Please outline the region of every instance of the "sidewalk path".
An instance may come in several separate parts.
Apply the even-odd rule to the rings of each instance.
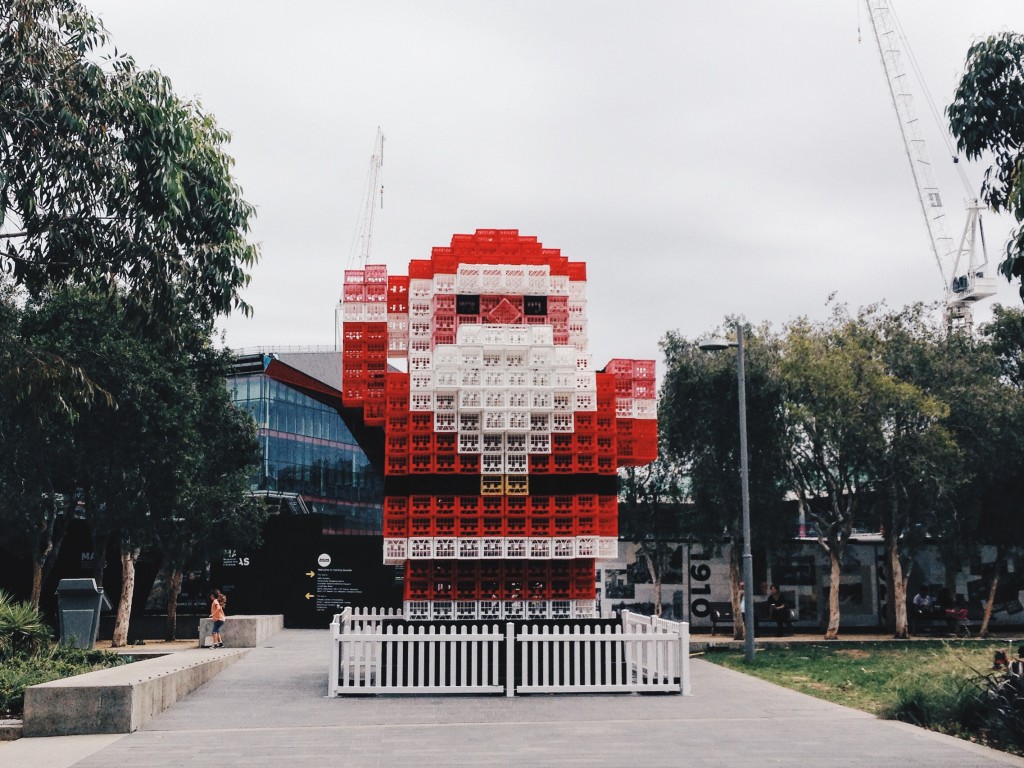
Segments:
[[[0,747],[0,764],[8,768],[156,768],[209,765],[254,768],[331,768],[375,766],[566,766],[622,768],[636,766],[859,766],[941,767],[1024,766],[1024,760],[904,724],[878,720],[866,714],[818,700],[694,658],[692,665],[694,696],[583,695],[579,696],[326,698],[330,634],[326,631],[284,630],[135,734],[117,737],[67,737],[59,739],[23,739]]]

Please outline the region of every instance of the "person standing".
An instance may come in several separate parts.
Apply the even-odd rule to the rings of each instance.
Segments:
[[[224,604],[219,597],[219,590],[215,590],[210,593],[209,598],[211,602],[211,613],[210,617],[213,621],[212,635],[212,648],[218,648],[223,647],[221,634],[221,630],[225,622]]]

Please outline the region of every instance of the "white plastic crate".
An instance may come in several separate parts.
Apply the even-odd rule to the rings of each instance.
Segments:
[[[509,388],[519,388],[528,386],[528,382],[530,378],[530,372],[526,370],[508,370],[506,374]]]
[[[593,412],[597,410],[596,392],[577,392],[575,396],[575,410],[585,412]]]
[[[481,367],[486,369],[493,368],[500,368],[505,366],[504,352],[503,349],[489,349],[485,347],[482,351],[482,362]]]
[[[551,325],[545,324],[541,325],[534,325],[528,326],[530,330],[530,344],[537,346],[549,346],[553,345],[553,329]]]
[[[415,352],[411,351],[409,357],[409,368],[410,372],[423,371],[431,370],[433,366],[433,359],[431,353]]]
[[[424,353],[432,357],[431,352],[431,341],[430,341],[429,333],[423,337],[415,337],[410,334],[409,341],[409,350],[410,354],[416,354],[423,355]]]
[[[346,322],[365,322],[367,304],[360,302],[345,302],[343,305],[343,320]]]
[[[458,348],[454,345],[440,344],[435,346],[433,353],[434,368],[456,370],[463,364],[462,355],[462,348]]]
[[[423,339],[429,341],[431,336],[431,325],[429,320],[410,320],[409,325],[409,335],[411,340]],[[430,348],[428,344],[428,349]]]
[[[458,345],[480,345],[482,341],[483,330],[484,326],[472,323],[460,322],[456,332],[456,340]]]
[[[505,556],[508,558],[515,558],[519,559],[528,557],[529,548],[528,547],[528,539],[519,537],[510,537],[506,539],[506,552]]]
[[[575,377],[575,387],[578,392],[582,391],[587,392],[596,392],[596,373],[592,371],[581,370],[576,372]]]
[[[552,547],[553,539],[545,537],[532,537],[529,541],[531,559],[550,559],[552,555]]]
[[[550,412],[554,406],[554,401],[553,392],[549,389],[537,387],[530,390],[529,408],[536,414]]]
[[[460,409],[458,416],[458,430],[460,434],[470,432],[479,432],[481,427],[481,418],[479,412],[464,412]]]
[[[437,537],[434,541],[434,559],[454,559],[457,555],[457,539],[449,537]]]
[[[431,391],[410,391],[410,410],[415,412],[426,411],[434,411],[434,393]]]
[[[528,474],[528,459],[526,454],[507,454],[505,458],[505,474],[512,475],[524,475]]]
[[[508,386],[507,379],[507,372],[500,369],[485,369],[481,375],[482,386],[490,388],[503,389]]]
[[[524,369],[528,367],[528,357],[527,348],[524,347],[520,348],[506,348],[504,354],[505,365],[509,368],[514,369]]]
[[[633,418],[634,414],[633,409],[633,398],[621,397],[616,397],[616,418]]]
[[[596,605],[596,601],[592,600],[573,600],[572,603],[572,618],[577,619],[599,618]]]
[[[517,388],[511,389],[507,392],[506,403],[506,407],[513,409],[529,409],[531,404],[529,389]]]
[[[505,326],[506,344],[510,346],[523,347],[527,347],[530,343],[530,331],[528,326],[522,325]]]
[[[458,405],[461,420],[462,411],[467,410],[479,410],[482,406],[482,391],[478,388],[463,388],[458,391]],[[460,431],[462,430],[460,420]]]
[[[550,268],[546,265],[534,265],[527,267],[526,278],[527,282],[526,287],[527,294],[534,295],[543,295],[547,294],[549,290]]]
[[[438,621],[451,621],[454,617],[454,606],[452,601],[431,601],[431,620]]]
[[[458,452],[461,454],[477,454],[481,452],[481,434],[470,432],[459,432],[458,441]]]
[[[548,369],[535,369],[530,371],[530,386],[536,389],[541,390],[548,391],[552,385],[553,379],[553,373]]]
[[[591,558],[596,557],[597,551],[597,541],[595,537],[589,536],[580,536],[575,539],[576,558]]]
[[[559,371],[553,372],[551,376],[551,386],[554,391],[575,391],[576,375],[574,371],[570,370]]]
[[[384,538],[384,563],[399,562],[406,560],[408,555],[408,540],[405,538]]]
[[[528,286],[527,275],[527,269],[525,265],[502,265],[504,287],[507,292],[515,294],[525,292]]]
[[[482,445],[484,453],[500,454],[504,452],[505,446],[505,435],[502,433],[489,433],[483,435]]]
[[[634,418],[639,419],[657,419],[657,401],[653,399],[634,399],[633,406],[633,410]]]
[[[503,558],[505,555],[504,539],[500,537],[486,537],[481,540],[481,554],[484,559]]]
[[[480,276],[480,292],[488,294],[499,294],[504,293],[504,279],[503,270],[500,265],[482,265]]]
[[[430,299],[433,293],[433,281],[430,279],[414,278],[409,280],[409,291],[408,295],[410,301],[417,300]]]
[[[429,537],[410,537],[408,553],[410,559],[429,559],[433,558],[434,549],[433,548],[433,539]]]
[[[544,412],[531,411],[530,428],[532,433],[538,433],[549,434],[551,431],[552,413],[548,411]]]
[[[527,601],[526,616],[527,620],[538,620],[551,618],[550,602],[546,600],[531,600]]]
[[[534,346],[530,348],[528,361],[531,369],[544,369],[549,367],[553,364],[554,354],[552,346]]]
[[[551,619],[571,619],[573,615],[573,601],[567,600],[552,600],[550,603]]]
[[[567,410],[563,411],[557,411],[552,414],[551,427],[551,431],[557,433],[569,433],[574,432],[574,417],[573,412]]]
[[[506,391],[501,388],[482,388],[483,398],[483,406],[488,409],[504,409],[507,405],[507,400]]]
[[[433,275],[433,292],[436,294],[455,294],[455,274],[445,274],[441,273]]]
[[[527,451],[527,434],[506,433],[504,437],[506,457],[510,454],[525,454]]]
[[[407,621],[426,621],[430,619],[430,601],[405,601],[403,605],[403,614]]]
[[[504,454],[487,454],[485,453],[481,455],[481,474],[505,474]]]
[[[575,540],[571,537],[556,537],[552,539],[552,557],[556,559],[571,559],[575,557]]]
[[[412,300],[409,304],[409,312],[410,322],[416,322],[429,321],[433,314],[433,309],[430,301],[418,300]]]
[[[578,352],[576,356],[576,367],[577,371],[586,371],[597,372],[593,363],[593,358],[592,354],[586,353],[580,353]]]
[[[549,282],[549,296],[569,296],[569,279],[567,275],[550,275]]]
[[[436,392],[434,397],[435,405],[435,411],[440,412],[450,412],[455,413],[456,409],[456,392]]]
[[[389,334],[388,339],[388,354],[389,358],[400,357],[405,357],[408,350],[408,338],[406,335],[394,334]]]
[[[411,372],[409,377],[410,381],[410,392],[425,391],[433,391],[433,371],[419,371]]]
[[[516,409],[507,411],[507,429],[511,432],[526,432],[530,431],[530,413],[528,410]]]
[[[456,271],[455,288],[457,293],[464,294],[476,294],[480,292],[480,279],[481,265],[477,264],[459,264]]]
[[[481,556],[481,539],[474,537],[460,537],[458,547],[458,559],[479,559]]]
[[[578,280],[570,280],[569,282],[568,295],[570,302],[581,302],[586,300],[586,281]]]
[[[459,367],[479,369],[483,367],[483,351],[482,347],[473,345],[460,345],[456,351],[454,364]]]
[[[570,412],[574,410],[575,402],[575,393],[569,392],[555,392],[553,395],[553,408],[554,412]]]
[[[550,433],[541,433],[531,432],[529,435],[529,445],[528,452],[531,454],[551,454],[551,438]]]
[[[504,600],[502,603],[502,618],[509,620],[521,620],[525,618],[525,602],[518,600]]]
[[[456,370],[444,369],[436,372],[433,377],[435,390],[456,389],[459,385],[459,374]]]
[[[477,387],[481,386],[481,371],[476,368],[471,368],[461,367],[458,371],[458,383],[460,387]]]
[[[492,600],[482,600],[478,602],[479,620],[498,620],[502,618],[502,601]]]
[[[461,601],[455,601],[455,620],[460,621],[472,621],[479,619],[479,606],[478,601]]]
[[[379,323],[380,322],[387,322],[388,319],[387,304],[382,302],[374,302],[365,305],[365,322]]]
[[[434,418],[434,432],[451,433],[457,432],[457,414],[452,411],[436,411]]]

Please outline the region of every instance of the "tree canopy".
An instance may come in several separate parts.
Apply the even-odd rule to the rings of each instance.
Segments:
[[[246,237],[254,211],[231,176],[233,161],[223,150],[230,137],[195,101],[184,101],[174,93],[170,81],[157,71],[139,69],[130,56],[105,52],[109,37],[101,23],[76,0],[9,0],[0,11],[0,265],[31,293],[66,282],[91,285],[111,295],[118,288],[149,317],[164,318],[170,307],[185,305],[200,318],[208,319],[235,309],[249,311],[240,294],[258,254]]]
[[[1000,270],[1008,280],[1024,278],[1024,34],[1005,32],[975,43],[968,50],[964,71],[947,112],[951,131],[957,141],[958,148],[968,159],[977,160],[990,153],[993,162],[985,174],[980,196],[993,211],[1008,211],[1020,226],[1009,238]],[[1019,291],[1024,299],[1024,281]]]

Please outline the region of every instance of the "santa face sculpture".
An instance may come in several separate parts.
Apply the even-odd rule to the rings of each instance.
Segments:
[[[384,559],[405,565],[404,614],[408,620],[587,618],[597,616],[595,560],[617,556],[617,468],[651,462],[657,454],[654,361],[616,359],[597,371],[587,350],[586,267],[513,230],[479,230],[473,235],[455,235],[449,248],[433,248],[430,260],[412,260],[408,276],[388,276],[381,266],[346,272],[343,302],[343,405],[362,408],[365,424],[385,429]],[[387,369],[388,360],[408,368],[405,373]]]

